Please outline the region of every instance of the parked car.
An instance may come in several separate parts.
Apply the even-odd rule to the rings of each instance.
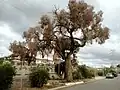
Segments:
[[[114,75],[112,73],[108,73],[106,76],[106,78],[112,78],[110,79],[114,78]]]

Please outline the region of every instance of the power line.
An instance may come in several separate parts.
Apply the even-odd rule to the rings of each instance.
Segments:
[[[4,0],[0,0],[0,4],[4,4],[2,3],[7,4],[19,11],[25,15],[27,14],[23,11],[23,10],[16,6],[12,4],[11,4]],[[35,6],[31,4],[27,4],[29,3],[25,0],[24,0],[22,4],[23,4],[30,7],[34,7]],[[39,13],[43,13],[45,12],[41,12]],[[48,12],[46,13],[50,13],[52,12]],[[22,0],[18,0],[20,1]]]
[[[4,4],[2,3],[10,5],[12,7],[21,12],[25,15],[26,15],[24,11],[17,7],[12,4],[8,3],[4,0],[1,0],[0,3],[0,4]]]

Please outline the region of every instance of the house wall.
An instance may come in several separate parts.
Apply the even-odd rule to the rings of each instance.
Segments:
[[[38,65],[42,68],[44,68],[44,67],[50,70],[48,70],[49,72],[50,77],[51,79],[55,78],[53,79],[57,79],[60,77],[56,74],[55,70],[55,66],[53,62],[52,61],[44,60],[37,60],[37,61],[36,65],[33,65],[33,67],[34,67]],[[16,68],[17,73],[16,71],[17,75],[14,77],[18,78],[22,77],[25,78],[29,75],[31,66],[29,66],[28,67],[27,62],[22,66],[20,65],[20,61],[18,60],[12,60],[14,61],[14,65]]]

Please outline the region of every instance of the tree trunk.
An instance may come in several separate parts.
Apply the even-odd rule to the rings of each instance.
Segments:
[[[66,57],[65,66],[65,75],[66,73],[65,77],[67,81],[68,82],[69,82],[73,81],[72,72],[72,66],[70,56],[70,54],[67,59]]]

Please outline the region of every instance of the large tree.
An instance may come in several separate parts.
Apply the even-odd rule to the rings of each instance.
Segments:
[[[46,15],[42,16],[39,23],[40,24],[35,27],[31,27],[28,31],[24,32],[24,38],[25,38],[27,43],[34,43],[34,47],[36,47],[36,50],[40,52],[43,56],[52,52],[53,48],[58,55],[58,56],[65,60],[65,64],[66,78],[67,81],[72,81],[72,66],[70,57],[75,54],[77,50],[81,47],[83,47],[88,43],[92,44],[93,41],[95,41],[99,44],[101,44],[105,43],[105,39],[109,39],[109,28],[103,26],[102,23],[102,17],[103,13],[104,12],[100,11],[96,13],[94,10],[93,6],[89,5],[86,3],[82,1],[77,2],[75,1],[69,1],[67,10],[63,9],[62,10],[56,9],[55,9],[53,14],[53,18],[51,19]]]

